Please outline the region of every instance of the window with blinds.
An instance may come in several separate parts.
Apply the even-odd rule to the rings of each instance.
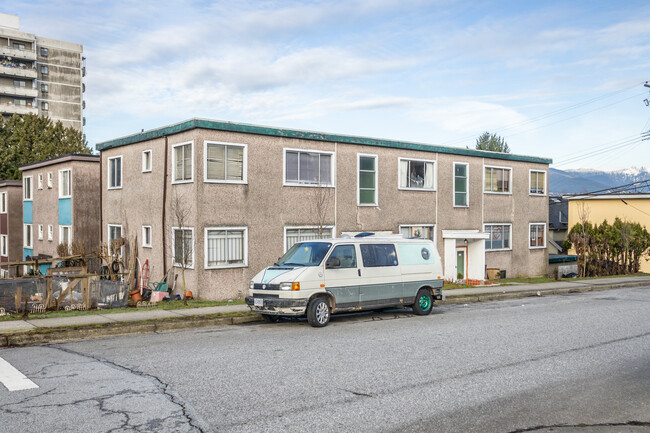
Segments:
[[[205,181],[230,182],[245,182],[246,146],[240,145],[206,142],[206,168]]]
[[[285,228],[285,236],[286,240],[285,251],[288,251],[295,243],[321,239],[328,239],[333,237],[332,227],[322,227],[319,232],[319,227],[310,227],[306,228]]]
[[[332,154],[309,151],[285,150],[285,184],[296,185],[311,185],[332,186]]]
[[[223,228],[210,228],[206,229],[206,268],[211,268],[241,266],[247,266],[247,228],[238,227],[236,228]]]
[[[192,181],[193,177],[192,162],[192,143],[186,143],[173,146],[173,178],[174,182],[187,182]]]

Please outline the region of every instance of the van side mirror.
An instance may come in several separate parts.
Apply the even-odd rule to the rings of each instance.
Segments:
[[[326,269],[329,268],[341,267],[340,266],[340,259],[337,257],[330,257],[326,263]]]

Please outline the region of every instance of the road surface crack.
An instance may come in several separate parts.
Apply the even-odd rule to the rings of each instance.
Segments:
[[[586,423],[570,424],[539,425],[531,427],[521,429],[513,430],[507,433],[521,433],[538,431],[543,429],[582,428],[605,427],[613,427],[636,426],[650,426],[650,422],[642,421],[626,421],[628,422],[610,423],[602,423],[590,424]]]

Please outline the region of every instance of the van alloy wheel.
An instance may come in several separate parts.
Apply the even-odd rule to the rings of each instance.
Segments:
[[[315,298],[309,305],[307,311],[307,318],[310,325],[314,327],[322,327],[326,326],[329,322],[330,318],[330,308],[328,304],[325,299],[321,298]]]

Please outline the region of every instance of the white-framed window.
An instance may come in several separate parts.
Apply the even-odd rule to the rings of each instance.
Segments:
[[[33,196],[32,183],[32,176],[27,176],[23,177],[23,200],[26,201],[31,201]]]
[[[436,226],[431,224],[410,224],[408,225],[400,225],[399,228],[400,234],[405,238],[428,239],[436,243]]]
[[[122,226],[115,224],[108,224],[108,238],[107,236],[108,242],[107,241],[108,250],[108,254],[111,255],[112,251],[111,245],[113,241],[122,237]],[[120,250],[118,254],[121,258],[123,250],[123,246]]]
[[[209,269],[231,267],[244,267],[248,265],[247,258],[248,231],[247,227],[210,227],[205,229],[205,268]]]
[[[41,190],[43,189],[43,175],[44,174],[40,173],[38,175],[37,186],[38,184],[38,189]]]
[[[48,235],[48,241],[53,241],[53,225],[49,224],[51,225],[48,225],[48,232],[47,237]]]
[[[358,158],[358,186],[357,190],[358,206],[378,206],[378,182],[378,155],[361,154],[357,154]]]
[[[194,245],[193,241],[194,235],[194,229],[187,227],[172,227],[172,249],[174,266],[193,269],[194,265],[193,260],[194,253],[193,249]]]
[[[512,192],[511,186],[512,182],[512,169],[508,167],[484,166],[484,192],[489,193],[511,194]]]
[[[152,170],[152,150],[146,150],[142,152],[142,172],[151,172]]]
[[[41,109],[45,111],[49,110],[49,102],[45,101],[41,101]]]
[[[122,188],[122,155],[108,158],[108,189],[118,189]]]
[[[53,187],[53,174],[52,172],[48,172],[47,175],[47,188],[50,189]]]
[[[398,189],[435,191],[435,161],[429,160],[399,158],[399,180]]]
[[[150,226],[142,226],[142,246],[148,248],[152,248],[152,227]]]
[[[485,251],[506,250],[512,250],[512,224],[508,223],[499,223],[497,224],[484,224],[484,230],[489,236],[485,241]]]
[[[334,153],[325,151],[314,150],[294,149],[284,148],[284,185],[291,186],[334,186]]]
[[[546,248],[546,223],[529,223],[529,249]]]
[[[334,234],[334,226],[324,226],[320,228],[317,226],[304,226],[302,227],[285,227],[285,252],[289,250],[295,243],[319,239],[333,238]]]
[[[33,248],[33,225],[31,224],[24,224],[24,248],[29,248],[29,249]]]
[[[59,244],[65,243],[66,244],[70,245],[72,242],[72,235],[71,226],[67,225],[63,225],[59,226]]]
[[[530,169],[529,172],[529,195],[546,195],[546,171],[540,170],[534,170]]]
[[[4,234],[0,235],[0,256],[7,257],[8,255],[8,235]]]
[[[172,147],[172,183],[187,183],[193,181],[193,142],[174,144]]]
[[[7,212],[7,193],[5,192],[1,192],[0,195],[0,214],[6,214]]]
[[[71,198],[71,169],[64,169],[59,171],[59,198]]]
[[[44,235],[44,231],[43,226],[44,225],[40,224],[38,226],[38,240],[43,240]]]
[[[453,185],[454,196],[453,198],[454,202],[453,207],[469,207],[469,163],[458,163],[454,162],[453,167],[454,172]]]
[[[204,181],[218,183],[247,183],[247,146],[243,144],[220,142],[204,141],[205,164],[204,171]]]

